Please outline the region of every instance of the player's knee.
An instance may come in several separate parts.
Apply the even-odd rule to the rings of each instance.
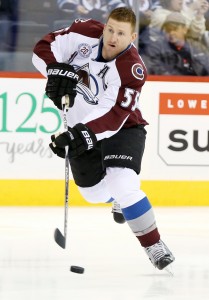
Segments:
[[[120,204],[122,208],[125,207],[132,205],[144,198],[146,196],[144,192],[140,189],[140,181],[139,177],[136,173],[136,172],[131,169],[125,168],[108,168],[107,170],[107,174],[106,179],[109,190],[113,198]]]
[[[99,183],[91,187],[78,187],[81,194],[86,201],[90,203],[103,203],[112,202],[113,200],[108,190],[104,181],[105,180],[101,180]]]

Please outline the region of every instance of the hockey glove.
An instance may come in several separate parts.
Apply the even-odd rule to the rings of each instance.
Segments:
[[[69,95],[70,102],[67,106],[71,107],[74,105],[74,101],[77,93],[76,90],[76,84],[77,86],[79,76],[78,75],[75,71],[73,67],[73,66],[63,63],[52,63],[47,66],[47,72],[48,78],[45,90],[46,91],[46,95],[50,98],[59,109],[62,109],[62,102],[61,100],[63,96],[68,95]]]
[[[73,128],[68,127],[68,131],[64,132],[57,136],[56,135],[52,135],[51,137],[52,143],[48,144],[54,153],[58,156],[62,158],[65,158],[65,147],[69,145],[68,154],[69,158],[73,158],[77,157],[82,154],[87,150],[88,150],[92,149],[95,145],[97,140],[95,135],[88,127],[83,124],[79,123],[80,124],[76,124]]]

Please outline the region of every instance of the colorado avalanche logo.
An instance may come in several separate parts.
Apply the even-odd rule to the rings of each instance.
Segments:
[[[93,93],[86,85],[82,83],[78,83],[76,89],[79,94],[83,95],[84,100],[89,104],[93,105],[97,105],[98,103],[98,99]]]
[[[85,43],[83,43],[79,45],[78,48],[78,52],[80,55],[81,56],[85,58],[88,58],[92,52],[92,50],[91,46]]]
[[[96,81],[95,78],[90,75],[89,74],[89,65],[88,63],[80,67],[78,67],[74,66],[79,77],[79,81],[76,88],[77,92],[77,93],[82,95],[84,100],[89,104],[93,105],[97,105],[98,103],[98,99],[96,95],[98,94],[98,86]]]
[[[137,63],[138,64],[134,64],[132,67],[132,73],[135,78],[139,80],[143,80],[144,78],[144,70],[141,64]]]

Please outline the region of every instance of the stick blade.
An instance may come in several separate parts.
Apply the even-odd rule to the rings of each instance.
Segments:
[[[65,249],[66,245],[66,240],[64,236],[62,234],[58,228],[56,228],[54,233],[54,237],[55,241],[58,245],[64,249]]]

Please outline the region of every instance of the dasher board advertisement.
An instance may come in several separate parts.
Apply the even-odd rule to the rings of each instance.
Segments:
[[[161,82],[147,81],[140,98],[140,105],[144,118],[148,121],[146,149],[144,154],[141,178],[146,180],[171,179],[185,180],[189,179],[200,180],[208,180],[209,152],[209,104],[209,82]],[[52,134],[63,130],[62,120],[58,110],[45,95],[45,79],[1,78],[0,95],[0,157],[1,167],[0,178],[39,179],[59,179],[63,177],[62,170],[62,159],[54,156],[48,146]]]

